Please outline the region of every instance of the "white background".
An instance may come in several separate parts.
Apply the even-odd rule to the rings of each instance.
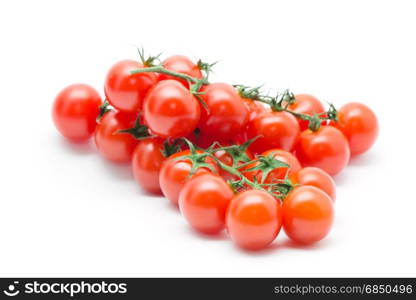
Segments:
[[[412,1],[135,1],[0,1],[0,276],[402,276],[416,276],[416,254],[415,133],[416,17]],[[215,79],[232,83],[263,84],[268,88],[289,88],[296,92],[307,92],[338,105],[351,101],[366,102],[377,113],[380,123],[380,136],[373,149],[361,157],[354,159],[341,175],[337,176],[338,194],[335,225],[327,240],[308,248],[294,247],[282,233],[270,249],[250,254],[234,247],[225,235],[213,238],[205,238],[191,231],[178,212],[163,198],[145,195],[133,181],[129,166],[112,165],[97,155],[93,144],[72,145],[59,136],[51,121],[51,105],[57,92],[66,85],[76,82],[90,83],[101,91],[106,72],[113,63],[121,59],[138,57],[134,45],[142,45],[151,53],[182,54],[211,61],[221,60],[216,67]]]

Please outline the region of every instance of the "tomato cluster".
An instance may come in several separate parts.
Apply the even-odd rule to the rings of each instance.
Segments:
[[[348,103],[337,110],[332,104],[326,111],[323,103],[314,96],[303,94],[295,95],[288,91],[272,96],[262,94],[261,89],[225,83],[210,83],[208,77],[213,65],[200,61],[196,63],[184,56],[172,56],[160,62],[158,57],[146,57],[140,52],[141,61],[123,60],[112,66],[108,72],[104,86],[105,102],[93,87],[83,84],[75,84],[67,87],[58,94],[53,105],[53,119],[59,132],[69,140],[80,141],[93,137],[99,153],[108,160],[119,163],[132,163],[135,181],[145,190],[152,193],[162,193],[182,214],[191,227],[204,234],[216,234],[225,229],[234,243],[243,248],[252,250],[265,248],[274,241],[282,228],[290,239],[301,244],[312,244],[324,238],[330,230],[334,219],[335,185],[332,176],[342,171],[352,156],[362,154],[374,144],[378,131],[377,118],[370,108],[360,103]]]

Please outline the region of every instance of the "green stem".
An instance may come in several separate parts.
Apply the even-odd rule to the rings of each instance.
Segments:
[[[293,94],[287,90],[281,95],[278,95],[274,97],[266,95],[262,95],[259,87],[250,88],[250,87],[242,85],[234,85],[241,97],[250,99],[254,101],[258,101],[269,105],[272,111],[282,112],[283,111],[291,114],[299,119],[304,120],[309,122],[309,129],[315,132],[321,127],[321,122],[325,120],[332,119],[336,119],[336,110],[331,103],[330,108],[327,113],[326,111],[326,116],[323,116],[316,114],[312,116],[305,114],[295,112],[289,109],[289,105],[296,100]]]
[[[151,72],[160,73],[176,77],[185,80],[189,82],[194,83],[208,84],[208,82],[205,78],[201,79],[195,78],[186,74],[181,73],[173,71],[167,69],[162,66],[152,66],[154,67],[149,67],[135,70],[131,71],[131,74],[144,73]]]

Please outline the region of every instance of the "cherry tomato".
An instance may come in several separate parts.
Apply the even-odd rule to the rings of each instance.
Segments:
[[[322,169],[331,175],[334,175],[338,173],[348,164],[350,156],[350,151],[347,140],[341,131],[331,126],[323,126],[315,132],[308,129],[302,132],[296,148],[296,155],[303,166],[310,166],[317,167]]]
[[[132,168],[134,176],[139,185],[146,190],[152,193],[161,193],[159,181],[159,174],[163,163],[166,159],[162,153],[163,149],[163,140],[156,138],[149,138],[143,140],[139,142],[133,153],[132,164]]]
[[[331,229],[334,217],[334,213],[333,202],[327,194],[318,188],[311,186],[298,186],[293,189],[286,197],[283,201],[283,227],[288,237],[297,243],[306,244],[311,244],[317,242],[325,237]]]
[[[325,112],[325,109],[321,101],[315,97],[311,95],[305,94],[297,94],[299,95],[295,95],[295,102],[288,107],[291,110],[297,113],[305,114],[311,116],[315,114],[319,114]],[[298,119],[298,120],[301,130],[304,130],[308,128],[309,122],[305,120]]]
[[[117,63],[111,67],[107,75],[104,88],[106,97],[111,105],[121,111],[133,113],[139,112],[141,110],[145,96],[150,87],[151,87],[158,81],[158,76],[154,73],[143,73],[131,74],[131,71],[143,68],[142,64],[136,61],[130,60],[124,60]]]
[[[242,98],[244,102],[244,103],[249,111],[249,121],[253,120],[256,116],[266,112],[270,112],[270,108],[262,104],[261,102],[246,98]]]
[[[150,90],[145,99],[144,110],[144,118],[151,131],[162,138],[178,138],[186,136],[190,134],[195,130],[200,118],[200,105],[195,97],[181,84],[177,81],[173,80],[165,80],[161,81]]]
[[[214,83],[202,87],[200,96],[209,109],[202,108],[201,113],[200,129],[202,133],[214,136],[220,140],[229,139],[241,132],[245,127],[249,118],[249,111],[241,98],[235,89],[231,85],[224,83]]]
[[[305,185],[312,186],[316,187],[322,190],[330,196],[334,202],[336,198],[336,188],[335,183],[332,177],[326,172],[319,168],[311,167],[305,167],[296,172],[291,174],[289,178],[293,184]]]
[[[347,137],[352,155],[356,155],[361,154],[369,150],[374,143],[378,135],[378,121],[376,116],[372,110],[364,104],[353,102],[354,103],[349,103],[341,107],[338,111],[338,122],[331,122],[331,124],[341,130],[344,134]]]
[[[179,205],[181,213],[192,227],[196,230],[206,234],[215,234],[224,229],[225,223],[225,216],[226,210],[234,194],[230,187],[221,177],[208,173],[195,176],[186,183],[180,193],[179,200]]]
[[[233,166],[234,162],[233,156],[228,152],[225,150],[221,150],[214,152],[214,156],[223,163],[228,166]],[[238,179],[238,176],[232,174],[225,170],[220,168],[220,176],[226,180],[234,180]],[[236,153],[236,155],[243,155],[249,160],[255,159],[251,152],[247,149],[242,153]],[[238,171],[244,171],[242,170],[247,169],[247,167],[244,167]],[[243,162],[238,163],[242,165]]]
[[[175,55],[167,58],[161,63],[166,69],[180,73],[188,75],[195,78],[201,79],[203,76],[199,67],[186,56],[179,55]],[[187,81],[176,77],[165,74],[159,74],[159,80],[163,80],[170,79],[176,80],[182,83],[186,88],[190,87]]]
[[[298,138],[300,132],[299,125],[295,117],[286,112],[267,112],[257,116],[251,121],[249,122],[247,132],[250,139],[254,137],[259,136],[250,146],[250,150],[256,154],[261,153],[267,150],[275,148],[279,148],[286,151],[291,151],[293,148]]]
[[[95,134],[95,143],[100,154],[110,161],[122,163],[126,162],[130,162],[133,152],[138,142],[132,135],[125,133],[119,133],[119,131],[130,128],[134,126],[137,115],[124,113],[122,112],[111,111],[106,113],[102,119],[100,124],[98,124]]]
[[[99,114],[99,108],[101,104],[101,99],[99,93],[91,86],[84,84],[74,84],[65,88],[59,93],[55,99],[52,110],[52,116],[56,127],[61,134],[67,138],[74,140],[84,140],[90,138],[94,133],[96,126],[96,119]]]
[[[285,167],[277,168],[270,172],[265,179],[264,183],[274,183],[280,180],[285,179],[287,173],[289,175],[299,171],[301,169],[301,165],[297,158],[292,153],[279,149],[271,149],[261,154],[261,155],[266,157],[272,155],[274,159],[281,161],[289,165],[289,168]],[[261,182],[263,174],[263,172],[259,170],[255,171],[248,171],[243,174],[251,181],[255,180],[254,179],[254,175],[257,179],[257,182]],[[258,162],[256,162],[247,167],[247,169],[253,168],[258,165]]]
[[[174,205],[178,205],[178,201],[180,192],[188,179],[192,178],[189,176],[192,167],[192,163],[188,160],[182,159],[175,159],[175,158],[186,155],[190,154],[190,150],[185,150],[180,152],[176,153],[171,156],[164,162],[160,171],[159,180],[160,186],[163,193],[165,197],[171,201]],[[206,161],[208,163],[214,168],[216,174],[219,174],[218,167],[215,162],[212,158],[207,158]],[[211,172],[211,170],[207,168],[200,168],[196,171],[195,176],[204,173]],[[197,153],[202,153],[201,151],[197,151]]]
[[[232,199],[226,214],[226,223],[231,238],[238,246],[246,249],[253,250],[264,248],[274,241],[281,228],[282,222],[282,208],[279,200],[276,199],[265,191],[259,190],[248,190],[237,195]]]
[[[231,144],[243,144],[248,141],[247,131],[245,130],[244,130],[234,136],[230,141]]]

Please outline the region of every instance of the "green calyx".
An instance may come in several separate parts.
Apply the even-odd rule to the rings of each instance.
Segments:
[[[286,197],[294,188],[295,187],[291,181],[286,177],[285,179],[280,182],[270,185],[270,193],[271,193],[276,197],[282,200],[283,201]]]
[[[289,165],[274,158],[272,153],[267,156],[259,156],[252,160],[244,153],[247,148],[256,138],[253,139],[241,145],[235,145],[223,147],[216,141],[211,146],[206,149],[197,149],[194,144],[185,138],[180,139],[185,142],[190,150],[190,154],[179,156],[172,159],[177,160],[186,160],[190,162],[192,166],[188,177],[192,177],[200,168],[206,168],[217,174],[216,168],[211,164],[206,162],[208,158],[215,162],[218,167],[227,172],[237,177],[239,179],[227,181],[235,193],[247,187],[265,191],[277,198],[284,199],[288,193],[292,190],[294,186],[287,177],[283,180],[279,180],[275,182],[266,184],[264,181],[268,174],[277,168],[289,168]],[[218,151],[225,151],[233,157],[234,162],[232,166],[226,165],[213,154]],[[261,170],[263,174],[261,182],[257,182],[256,176],[251,182],[244,174],[243,172]],[[242,167],[248,166],[252,164],[256,164],[256,166],[248,170],[240,171]]]
[[[151,67],[155,66],[160,65],[160,57],[162,53],[161,53],[156,56],[152,56],[150,55],[146,57],[145,52],[143,47],[141,48],[137,48],[137,50],[139,54],[140,60],[144,67]],[[155,64],[156,60],[159,63]]]
[[[245,164],[251,161],[250,157],[247,154],[247,150],[251,143],[252,144],[257,138],[258,140],[259,136],[257,136],[240,145],[234,145],[217,148],[213,148],[212,152],[224,151],[228,153],[232,158],[233,163],[232,167],[239,169],[239,167],[240,169],[242,164]],[[213,146],[211,145],[210,149]]]
[[[311,131],[315,132],[319,130],[321,126],[321,124],[323,120],[320,118],[318,114],[315,114],[308,119],[309,122],[308,127]]]
[[[112,110],[112,108],[109,103],[107,99],[105,99],[101,106],[99,108],[99,114],[96,119],[96,121],[98,124],[102,121],[101,120],[106,113]]]
[[[140,119],[141,118],[140,114],[139,114],[136,120],[134,127],[118,131],[117,134],[128,134],[132,135],[135,139],[142,140],[147,138],[152,137],[149,132],[149,130],[147,126],[143,124],[141,124]]]
[[[338,122],[338,112],[334,105],[331,103],[327,103],[329,104],[329,108],[327,112],[326,113],[326,117],[328,120],[332,120],[336,122]]]
[[[204,79],[205,77],[208,81],[209,74],[212,73],[213,70],[213,66],[217,64],[218,62],[218,61],[213,63],[209,63],[203,62],[200,58],[197,63],[197,67],[203,72],[205,73]]]
[[[181,147],[183,144],[183,140],[180,138],[172,141],[171,141],[168,139],[164,141],[163,146],[162,152],[163,156],[167,158],[168,157],[180,151],[181,151]]]
[[[217,170],[210,164],[206,162],[207,158],[212,156],[213,155],[209,152],[204,152],[198,153],[197,149],[196,148],[193,144],[192,142],[185,138],[183,138],[183,141],[187,144],[188,148],[189,146],[190,154],[188,155],[179,156],[172,159],[177,160],[186,160],[190,162],[192,166],[189,175],[189,177],[191,177],[196,173],[198,169],[203,168],[210,169],[213,173],[217,173]]]
[[[268,156],[257,156],[256,159],[257,162],[255,166],[251,168],[247,169],[247,171],[261,171],[262,177],[260,183],[264,183],[267,177],[270,173],[276,169],[281,168],[287,168],[291,167],[288,164],[274,158],[275,153],[271,152]]]

